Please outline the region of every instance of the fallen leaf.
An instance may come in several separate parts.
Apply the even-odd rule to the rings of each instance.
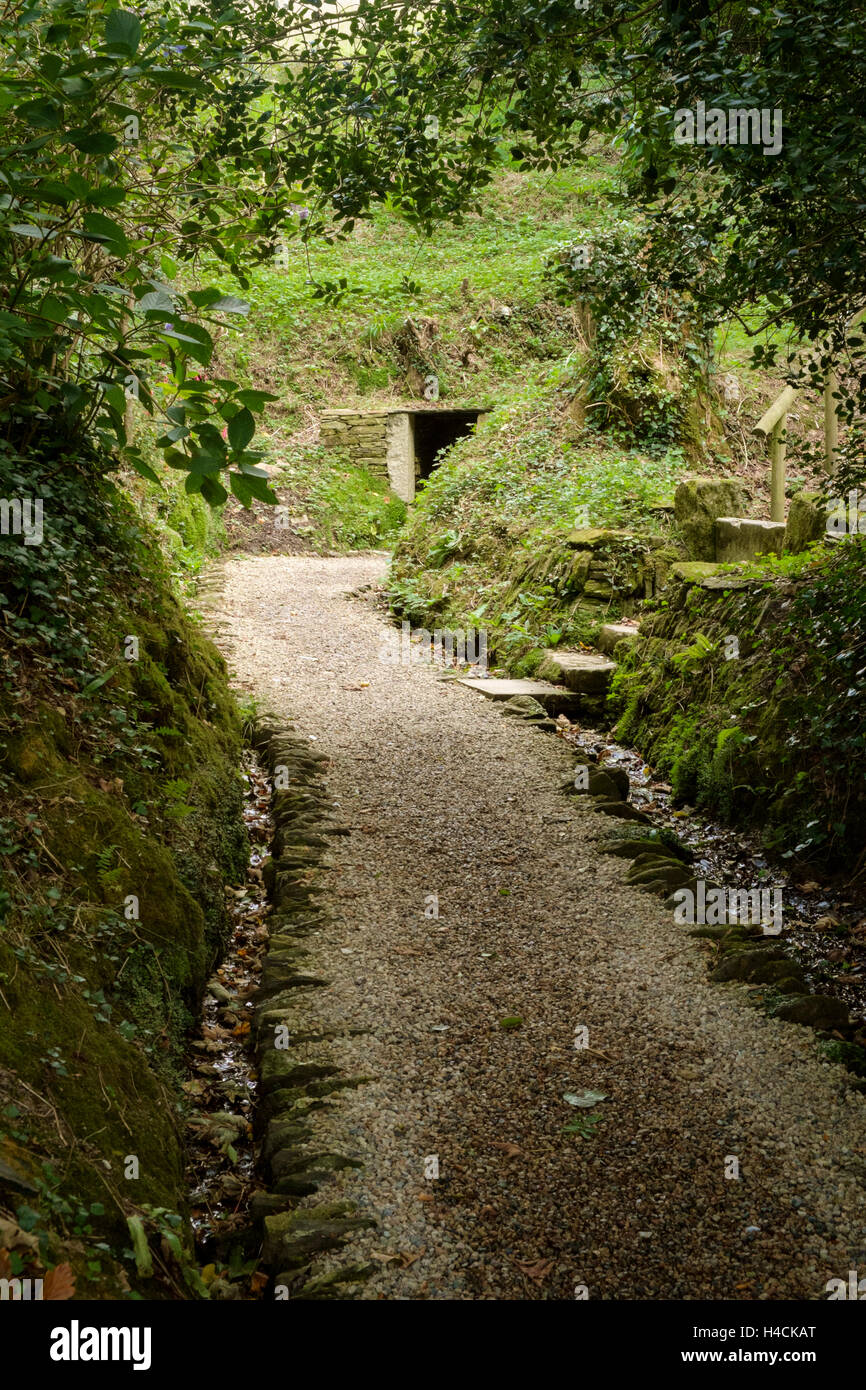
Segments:
[[[70,1264],[63,1263],[58,1265],[44,1276],[42,1295],[44,1301],[63,1301],[71,1299],[75,1293],[75,1281]]]
[[[579,1092],[569,1093],[564,1093],[562,1098],[571,1106],[581,1108],[590,1108],[602,1101],[608,1098],[607,1094],[591,1090],[583,1090]]]
[[[530,1278],[535,1282],[539,1284],[544,1280],[553,1268],[554,1263],[553,1259],[543,1260],[540,1259],[531,1263],[519,1261],[515,1261],[518,1267]]]

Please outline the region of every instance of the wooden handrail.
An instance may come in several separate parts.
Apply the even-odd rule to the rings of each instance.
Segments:
[[[785,469],[787,416],[798,394],[797,388],[787,385],[753,428],[753,433],[768,441],[771,467],[770,490],[770,519],[775,522],[785,522]],[[826,373],[824,387],[824,446],[825,466],[828,473],[832,472],[835,452],[838,447],[838,417],[835,397],[838,391],[838,374],[832,366]],[[866,315],[866,307],[854,316],[848,326],[846,337]]]
[[[787,386],[754,427],[753,433],[770,436],[780,422],[788,413],[797,395],[797,387]]]

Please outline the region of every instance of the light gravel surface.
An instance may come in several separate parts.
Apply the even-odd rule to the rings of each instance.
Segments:
[[[627,861],[600,854],[596,838],[611,822],[556,788],[573,759],[558,739],[510,721],[480,696],[439,679],[435,667],[385,665],[382,615],[347,592],[383,576],[386,557],[279,557],[232,560],[225,565],[219,636],[241,691],[284,718],[332,759],[325,783],[351,833],[329,850],[329,922],[312,943],[313,959],[331,985],[314,993],[317,1024],[337,1034],[330,1048],[347,1073],[372,1080],[341,1095],[326,1121],[334,1147],[365,1164],[312,1199],[348,1196],[380,1223],[342,1251],[339,1262],[371,1260],[381,1270],[359,1292],[369,1299],[571,1299],[580,1285],[591,1299],[824,1299],[826,1280],[866,1266],[866,1099],[850,1089],[847,1072],[819,1061],[812,1032],[768,1019],[748,1005],[742,987],[709,985],[704,954],[657,901],[623,883]],[[593,1138],[561,1132],[577,1114],[562,1096],[588,1087],[606,1094]],[[439,1180],[424,1179],[425,1157],[438,1156]],[[574,1050],[575,1028],[589,1029],[589,1050]],[[524,1020],[516,1032],[499,1027],[508,1015]]]

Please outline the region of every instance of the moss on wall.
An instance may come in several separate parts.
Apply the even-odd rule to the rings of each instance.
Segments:
[[[769,847],[832,867],[849,877],[863,874],[866,839],[866,738],[863,625],[866,608],[866,548],[854,538],[833,553],[816,551],[766,567],[743,567],[742,574],[675,577],[642,620],[640,639],[621,657],[608,700],[619,740],[632,743],[672,782],[675,797],[736,821],[759,824]]]

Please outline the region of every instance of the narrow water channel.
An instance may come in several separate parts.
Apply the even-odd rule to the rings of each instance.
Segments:
[[[200,1024],[190,1050],[190,1079],[183,1085],[192,1107],[187,1119],[187,1141],[191,1215],[198,1260],[213,1298],[255,1298],[267,1282],[258,1272],[257,1253],[246,1238],[251,1226],[248,1204],[256,1188],[253,1113],[256,1091],[255,1061],[252,1046],[253,1002],[267,941],[268,906],[261,865],[268,854],[272,831],[270,785],[254,753],[246,752],[244,766],[245,796],[244,817],[250,847],[245,883],[226,886],[227,906],[233,924],[224,959],[208,983]]]
[[[563,719],[560,734],[578,753],[595,752],[601,766],[616,766],[627,771],[630,782],[629,801],[651,816],[653,825],[670,827],[693,853],[695,876],[723,885],[781,890],[783,910],[782,945],[787,945],[803,969],[811,990],[839,998],[863,1024],[860,1045],[866,1045],[866,907],[840,888],[823,883],[802,867],[791,871],[765,851],[757,831],[743,831],[708,820],[693,806],[674,808],[671,786],[654,775],[637,750],[623,747],[598,730],[571,725]]]

